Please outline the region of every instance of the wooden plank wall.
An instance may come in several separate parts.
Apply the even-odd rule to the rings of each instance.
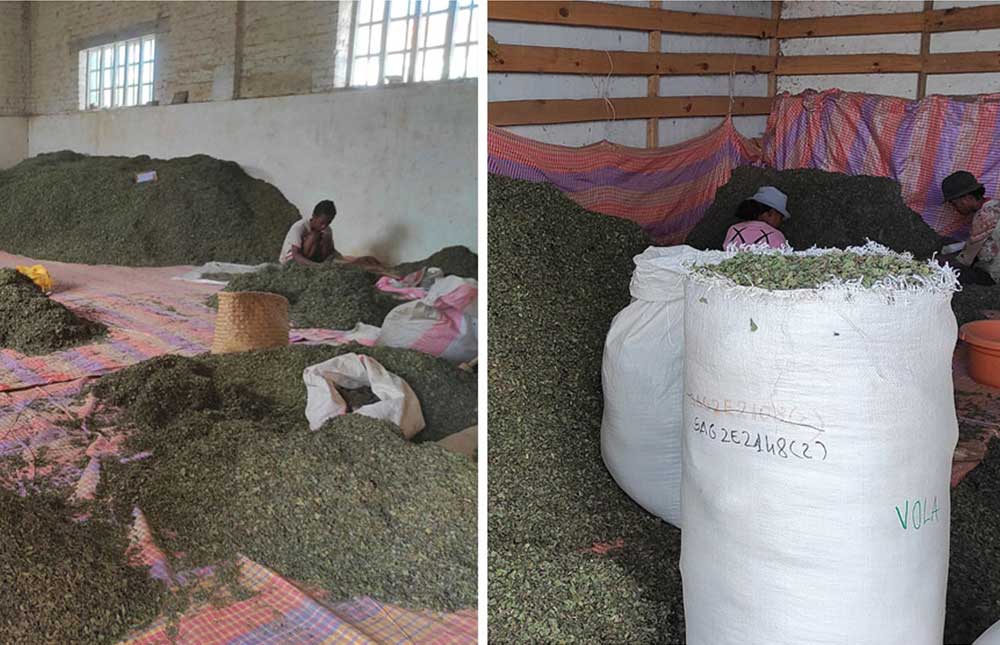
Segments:
[[[935,11],[932,0],[926,0],[923,12],[853,15],[781,20],[781,2],[773,1],[770,19],[680,12],[662,8],[665,3],[651,1],[648,7],[572,1],[509,1],[488,3],[489,20],[539,24],[582,26],[648,32],[648,52],[615,51],[499,44],[489,58],[488,70],[494,73],[648,76],[647,96],[634,98],[522,100],[489,102],[488,121],[496,126],[533,125],[607,120],[609,101],[617,119],[647,119],[647,147],[658,145],[658,119],[694,116],[767,115],[779,76],[907,72],[918,74],[918,98],[924,97],[927,75],[1000,71],[1000,51],[929,54],[930,34],[942,32],[1000,28],[1000,4]],[[921,33],[920,54],[867,54],[781,56],[778,43],[785,38]],[[674,76],[725,74],[768,74],[768,97],[737,96],[731,103],[729,96],[659,97],[660,81]],[[672,34],[750,37],[770,40],[769,56],[696,53],[661,53],[661,39]]]

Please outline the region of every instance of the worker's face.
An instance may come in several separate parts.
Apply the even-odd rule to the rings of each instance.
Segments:
[[[967,216],[973,215],[980,207],[980,200],[973,195],[967,194],[950,201],[951,205],[961,214]]]
[[[315,232],[321,232],[328,228],[332,220],[327,218],[323,216],[313,216],[310,221],[310,228]]]
[[[775,209],[771,209],[765,213],[760,217],[761,220],[775,228],[779,228],[783,222],[783,215]]]

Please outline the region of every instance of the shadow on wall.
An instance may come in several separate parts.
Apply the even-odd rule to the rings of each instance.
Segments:
[[[387,258],[395,258],[399,259],[400,247],[400,242],[405,239],[409,232],[409,226],[402,222],[394,222],[377,241],[370,245],[370,254],[384,261]],[[408,261],[408,259],[404,258],[398,261]]]

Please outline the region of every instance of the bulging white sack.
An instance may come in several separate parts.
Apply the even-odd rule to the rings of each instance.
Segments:
[[[400,428],[405,438],[410,439],[426,427],[418,397],[403,379],[387,370],[375,359],[367,355],[348,353],[305,368],[303,378],[307,391],[306,415],[312,430],[318,430],[327,420],[350,412],[346,402],[337,390],[337,386],[349,389],[369,387],[379,401],[359,408],[353,412],[361,415],[392,422]]]
[[[478,282],[473,279],[466,279],[456,276],[446,276],[435,281],[423,298],[396,306],[383,321],[377,344],[383,346],[412,349],[459,363],[476,358],[478,351]]]
[[[1000,645],[1000,622],[993,625],[985,632],[976,639],[972,645]]]
[[[680,525],[681,443],[684,336],[684,282],[688,265],[720,259],[720,252],[699,251],[687,246],[651,247],[634,258],[635,268],[630,285],[633,301],[614,318],[605,343],[602,367],[604,407],[601,431],[602,456],[609,471],[622,489],[646,510],[676,526]]]
[[[942,644],[949,549],[951,460],[957,437],[951,366],[957,326],[949,304],[955,276],[942,269],[931,285],[917,289],[843,287],[777,292],[733,285],[691,274],[686,291],[681,564],[688,645],[888,645],[938,645]]]

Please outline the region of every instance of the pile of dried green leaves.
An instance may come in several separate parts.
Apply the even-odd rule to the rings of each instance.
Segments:
[[[727,228],[737,222],[735,211],[740,202],[753,196],[760,186],[769,185],[775,186],[787,194],[790,217],[782,226],[782,231],[793,248],[801,250],[814,246],[822,248],[841,248],[863,245],[868,238],[898,252],[910,251],[917,259],[928,259],[941,248],[941,240],[934,230],[903,202],[899,183],[887,178],[867,176],[854,176],[811,169],[777,171],[773,169],[747,166],[734,169],[729,182],[718,189],[714,203],[687,237],[686,244],[699,249],[721,249]]]
[[[592,554],[568,553],[556,555],[548,551],[527,546],[515,554],[506,554],[492,567],[489,580],[490,610],[490,642],[577,643],[645,643],[657,640],[655,609],[632,577],[627,574],[622,566],[607,558]],[[572,615],[572,620],[566,620],[567,614]],[[531,602],[522,602],[529,597]]]
[[[926,262],[920,262],[898,254],[861,254],[853,252],[834,251],[810,256],[769,253],[739,253],[715,265],[702,266],[695,269],[695,273],[706,276],[719,276],[727,278],[741,286],[751,286],[770,290],[814,289],[822,285],[835,281],[853,283],[868,287],[887,278],[916,286],[920,286],[920,280],[931,276],[937,271]]]
[[[125,530],[96,516],[80,524],[70,519],[71,511],[58,499],[43,494],[22,498],[0,488],[0,524],[3,528],[0,552],[0,642],[45,645],[53,643],[115,643],[132,629],[145,625],[156,617],[166,589],[150,578],[146,570],[130,566],[127,560]]]
[[[951,541],[945,636],[945,643],[971,643],[1000,618],[1000,507],[1000,443],[992,441],[984,460],[951,493]]]
[[[953,295],[952,302],[952,308],[959,325],[987,318],[986,311],[1000,311],[1000,286],[968,285],[963,285],[961,290]]]
[[[478,256],[466,247],[462,246],[451,246],[438,251],[427,258],[418,261],[399,264],[393,268],[393,272],[403,276],[423,268],[434,267],[442,269],[445,275],[453,275],[468,278],[478,278]]]
[[[94,390],[100,400],[123,408],[123,418],[137,429],[125,444],[129,452],[152,451],[152,459],[108,466],[98,496],[113,501],[116,517],[125,522],[134,504],[142,508],[165,550],[187,554],[176,566],[202,566],[244,555],[294,579],[322,587],[339,599],[364,594],[413,607],[447,610],[475,606],[477,594],[476,465],[426,440],[450,434],[475,423],[476,378],[436,358],[407,350],[325,347],[300,347],[190,359],[171,356],[151,360],[102,379]],[[350,351],[369,354],[409,383],[420,399],[429,428],[422,433],[423,444],[404,441],[395,425],[352,414],[336,418],[315,433],[307,428],[302,368]]]
[[[3,231],[2,249],[36,258],[82,263],[139,266],[165,266],[220,261],[253,264],[276,259],[287,230],[300,216],[296,209],[272,184],[250,177],[238,164],[202,155],[166,160],[137,157],[93,157],[67,151],[38,155],[0,173],[0,227]],[[135,174],[156,170],[157,181],[136,184]]]
[[[435,441],[477,424],[477,377],[446,361],[417,351],[384,347],[364,347],[357,345],[336,346],[294,346],[273,350],[188,358],[169,355],[148,360],[100,379],[93,388],[100,399],[125,409],[130,420],[141,425],[161,426],[183,410],[216,411],[229,416],[250,417],[263,421],[273,421],[279,429],[309,428],[305,417],[306,393],[301,374],[305,368],[346,353],[355,352],[372,356],[388,370],[406,381],[419,399],[427,427],[413,438],[415,442]]]
[[[683,638],[681,585],[677,562],[681,534],[639,508],[617,487],[601,460],[600,429],[602,411],[601,368],[604,340],[613,317],[628,304],[632,257],[645,249],[649,241],[637,226],[625,220],[586,212],[551,186],[490,176],[488,238],[491,291],[489,303],[489,509],[490,577],[502,581],[490,592],[490,641],[519,643],[524,632],[545,635],[544,641],[565,642],[608,630],[598,639],[602,642],[677,642]],[[566,554],[620,539],[622,544],[603,555],[621,569],[619,574],[597,565],[566,563]],[[649,609],[653,617],[640,623],[612,627],[604,616],[593,615],[596,607],[609,616],[637,616]],[[573,571],[552,599],[539,590],[555,584],[546,571]],[[624,575],[633,583],[605,590],[604,583]],[[644,639],[647,627],[655,630],[656,638]],[[530,544],[532,557],[523,557]]]
[[[12,269],[0,269],[0,347],[17,351],[23,354],[34,355],[47,354],[93,340],[107,331],[103,325],[80,318],[60,303],[47,297],[29,278]]]
[[[353,328],[359,322],[380,326],[386,315],[397,302],[388,303],[377,298],[378,293],[374,286],[378,278],[376,274],[357,267],[339,264],[326,263],[319,267],[308,267],[292,264],[283,267],[275,266],[237,276],[226,285],[225,291],[259,291],[279,294],[287,298],[290,304],[289,316],[295,327],[313,327],[344,330]]]

